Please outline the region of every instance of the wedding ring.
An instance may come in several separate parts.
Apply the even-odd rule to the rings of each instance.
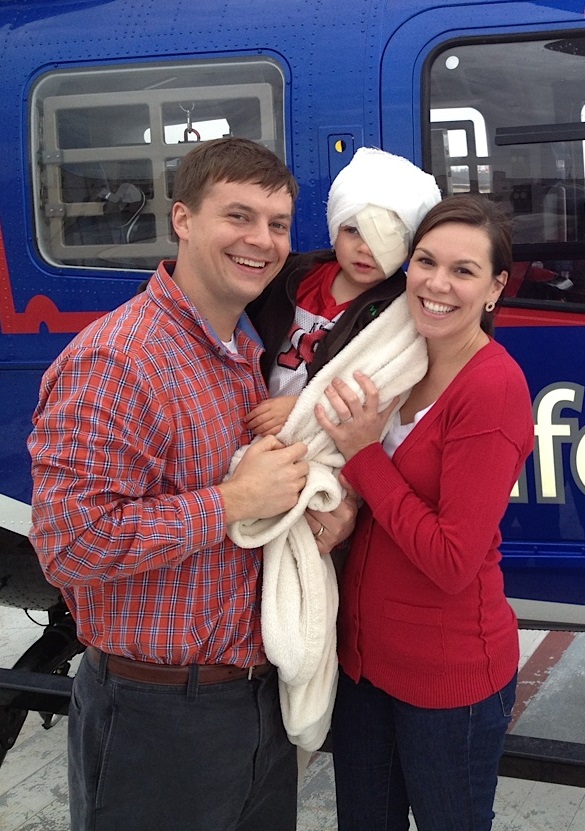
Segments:
[[[352,416],[349,417],[349,418],[341,420],[340,421],[339,423],[342,424],[347,423],[352,420]]]
[[[317,539],[322,535],[325,529],[324,525],[321,525],[321,526],[317,533],[314,534],[314,538]]]

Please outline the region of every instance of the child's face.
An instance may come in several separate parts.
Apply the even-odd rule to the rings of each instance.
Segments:
[[[336,281],[343,290],[346,299],[353,299],[374,285],[385,279],[385,274],[374,258],[371,250],[362,239],[356,226],[350,225],[341,225],[335,244],[335,251],[337,260],[341,268],[341,272]]]

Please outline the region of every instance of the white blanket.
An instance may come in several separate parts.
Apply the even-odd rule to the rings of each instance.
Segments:
[[[309,476],[297,504],[291,511],[273,518],[235,522],[228,527],[228,534],[235,543],[245,548],[264,546],[262,610],[262,634],[267,658],[278,667],[281,706],[284,724],[291,741],[307,750],[319,749],[329,729],[337,681],[336,622],[338,599],[336,576],[330,555],[321,556],[304,514],[307,508],[329,512],[339,505],[343,496],[337,477],[345,461],[326,432],[320,428],[314,413],[315,405],[321,402],[331,420],[338,420],[323,391],[335,376],[341,377],[364,399],[352,373],[358,369],[370,377],[380,392],[380,411],[397,395],[405,399],[413,385],[424,376],[427,366],[426,344],[415,328],[409,313],[405,294],[401,295],[316,374],[303,391],[278,437],[286,445],[302,440],[308,446]],[[229,477],[246,451],[246,446],[235,454],[230,467]],[[384,437],[388,428],[387,422],[380,437]]]

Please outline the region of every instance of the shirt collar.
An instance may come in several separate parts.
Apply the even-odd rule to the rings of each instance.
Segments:
[[[161,262],[149,282],[146,290],[155,303],[160,307],[185,329],[197,337],[201,337],[202,331],[213,345],[226,351],[222,341],[207,320],[202,317],[196,307],[182,291],[172,277],[176,261],[169,260]],[[263,343],[247,315],[244,311],[236,324],[236,332],[240,330],[257,346],[263,349]]]

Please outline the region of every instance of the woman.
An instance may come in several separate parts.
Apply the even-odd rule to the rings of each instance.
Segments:
[[[365,396],[364,402],[338,379],[326,391],[341,423],[334,425],[318,407],[317,418],[347,460],[342,475],[364,500],[342,579],[339,631],[340,682],[333,722],[333,743],[340,831],[407,831],[411,806],[419,831],[486,831],[491,828],[499,759],[514,700],[519,653],[516,617],[505,599],[498,548],[501,538],[498,530],[512,488],[533,445],[533,425],[529,392],[520,368],[490,336],[493,311],[511,270],[511,239],[509,223],[498,207],[482,196],[451,196],[430,210],[415,234],[407,278],[408,303],[418,331],[428,340],[429,368],[397,415],[383,444],[378,440],[391,408],[379,413],[376,387],[364,375],[355,376]]]

